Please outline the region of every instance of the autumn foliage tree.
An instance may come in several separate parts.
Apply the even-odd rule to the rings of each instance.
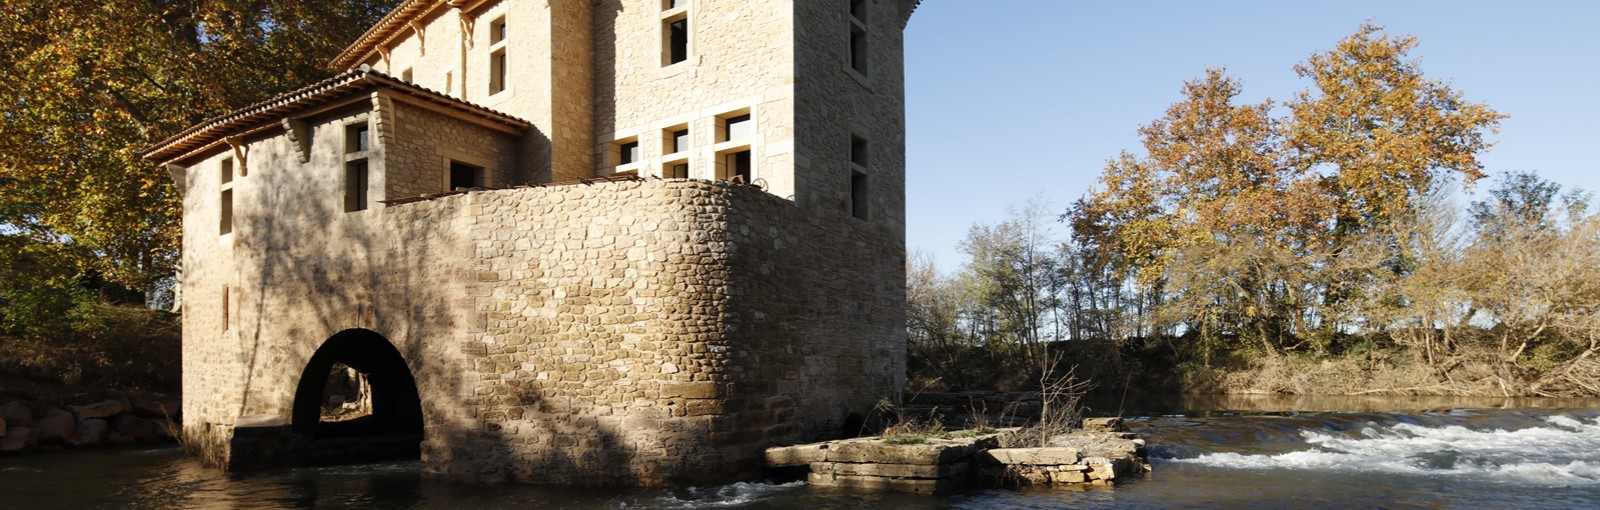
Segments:
[[[165,173],[136,156],[138,150],[187,126],[329,75],[326,65],[334,54],[393,6],[397,0],[137,0],[8,0],[0,5],[0,141],[0,234],[9,240],[0,244],[0,261],[48,260],[50,264],[5,265],[7,282],[93,278],[145,292],[173,273],[179,241],[179,200]]]
[[[1405,272],[1404,242],[1378,243],[1391,249],[1375,259],[1364,251],[1361,261],[1381,260],[1384,264],[1348,263],[1350,245],[1389,232],[1382,227],[1415,210],[1417,201],[1453,174],[1468,182],[1484,176],[1477,155],[1489,146],[1484,134],[1495,132],[1502,115],[1482,105],[1467,102],[1446,84],[1424,77],[1417,61],[1406,55],[1418,43],[1414,37],[1393,37],[1368,24],[1327,52],[1315,54],[1294,69],[1313,86],[1286,103],[1238,104],[1242,84],[1218,68],[1183,86],[1183,100],[1171,106],[1163,117],[1140,129],[1145,155],[1125,153],[1109,161],[1097,185],[1066,214],[1077,242],[1096,255],[1095,259],[1160,294],[1156,318],[1206,338],[1247,338],[1268,354],[1303,344],[1322,349],[1336,326],[1335,304],[1361,296],[1363,283]]]

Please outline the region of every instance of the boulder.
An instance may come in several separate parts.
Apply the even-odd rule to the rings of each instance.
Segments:
[[[33,443],[32,428],[24,426],[10,428],[7,435],[0,439],[0,454],[15,453],[19,453]]]
[[[94,446],[104,442],[109,432],[110,425],[105,419],[97,418],[91,418],[78,423],[76,432],[72,437],[69,442],[76,446]]]
[[[129,411],[133,408],[127,399],[113,399],[83,406],[74,406],[70,408],[72,412],[80,422],[91,419],[106,419]]]
[[[175,438],[170,422],[164,419],[145,419],[150,423],[155,438],[161,440],[171,440]]]
[[[41,443],[64,441],[74,437],[77,427],[77,423],[72,414],[64,410],[52,408],[45,416],[34,423],[33,429],[35,441]]]
[[[156,434],[154,425],[147,419],[138,417],[131,414],[122,414],[111,420],[112,431],[136,441],[149,441],[155,439]]]
[[[11,401],[0,407],[0,419],[2,419],[12,426],[20,426],[24,427],[29,426],[33,423],[32,414],[26,404],[21,401]]]

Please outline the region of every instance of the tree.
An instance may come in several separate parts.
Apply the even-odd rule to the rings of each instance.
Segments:
[[[1124,154],[1109,162],[1097,185],[1063,217],[1073,224],[1074,239],[1093,254],[1092,261],[1135,276],[1142,286],[1161,295],[1156,317],[1206,336],[1252,337],[1267,354],[1310,337],[1314,348],[1323,349],[1334,328],[1318,307],[1336,307],[1407,268],[1406,243],[1391,238],[1375,245],[1389,248],[1383,266],[1363,265],[1371,253],[1345,254],[1349,247],[1389,230],[1382,228],[1412,211],[1417,201],[1452,171],[1473,180],[1483,174],[1476,155],[1489,146],[1483,135],[1494,130],[1503,116],[1482,105],[1467,103],[1447,85],[1424,78],[1417,62],[1405,56],[1417,44],[1414,37],[1389,38],[1379,27],[1365,25],[1328,52],[1315,54],[1294,70],[1314,86],[1286,104],[1289,115],[1274,118],[1275,103],[1236,104],[1243,84],[1216,68],[1183,86],[1183,97],[1160,118],[1139,130],[1145,155]]]
[[[32,240],[31,249],[51,249],[66,264],[44,268],[66,277],[93,275],[139,290],[148,290],[173,272],[179,240],[179,202],[165,172],[137,158],[137,151],[189,125],[330,75],[326,62],[395,4],[398,0],[152,0],[131,2],[107,0],[12,0],[0,6],[0,74],[0,198],[0,231]]]

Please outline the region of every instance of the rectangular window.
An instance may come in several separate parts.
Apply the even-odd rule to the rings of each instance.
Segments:
[[[225,331],[229,330],[231,325],[231,298],[230,300],[231,289],[225,285],[222,289],[221,301],[222,309],[222,329]]]
[[[868,158],[869,156],[867,140],[858,136],[852,136],[850,150],[850,159],[851,163],[864,168],[868,166]]]
[[[366,151],[370,149],[370,129],[368,123],[362,122],[348,125],[346,129],[346,152],[350,153]]]
[[[689,137],[689,130],[685,127],[680,128],[667,129],[665,138],[667,145],[667,154],[672,154],[684,151],[691,147],[691,143]]]
[[[687,15],[667,19],[664,23],[665,46],[664,50],[665,61],[664,65],[671,65],[686,61],[688,57],[689,33]]]
[[[745,113],[737,115],[731,116],[723,118],[723,127],[721,135],[721,142],[744,139],[753,135],[755,126],[749,113]]]
[[[671,10],[683,6],[687,4],[687,0],[664,0],[664,4],[663,6],[664,10]]]
[[[366,210],[368,206],[368,165],[365,159],[346,163],[345,184],[345,212],[353,212]]]
[[[444,74],[444,83],[442,87],[444,95],[453,95],[453,71],[446,71]]]
[[[868,212],[869,205],[868,178],[866,174],[858,171],[852,171],[850,186],[851,196],[851,212],[852,216],[858,219],[865,220],[869,219]]]
[[[868,66],[867,39],[867,34],[858,27],[852,26],[852,31],[850,37],[849,55],[851,68],[864,76],[867,74]]]
[[[726,180],[731,180],[743,183],[752,183],[752,164],[751,151],[747,149],[723,155],[722,167],[719,178]]]
[[[453,190],[485,187],[484,172],[484,168],[460,162],[452,161],[450,167],[450,171],[449,190]]]
[[[405,82],[409,83],[413,83],[413,70],[410,68],[405,68],[400,74],[400,79]]]
[[[230,234],[233,230],[233,189],[225,189],[221,191],[220,204],[219,233],[223,235]]]
[[[640,146],[637,140],[625,142],[618,145],[619,157],[618,165],[627,165],[639,161],[640,157]]]
[[[663,174],[663,178],[678,178],[676,179],[688,178],[689,174],[689,167],[688,163],[668,163],[664,169]]]
[[[506,86],[507,70],[507,59],[506,50],[503,48],[491,54],[490,59],[490,73],[489,92],[491,95],[499,93],[505,90]]]
[[[507,28],[505,16],[501,16],[490,24],[490,43],[493,44],[499,43],[505,41],[507,34]]]
[[[224,158],[220,164],[220,184],[228,184],[232,182],[234,175],[234,166],[232,158]]]

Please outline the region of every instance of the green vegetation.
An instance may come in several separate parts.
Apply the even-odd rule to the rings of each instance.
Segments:
[[[1417,41],[1365,26],[1331,51],[1314,55],[1294,70],[1313,85],[1285,103],[1235,104],[1241,84],[1217,69],[1183,86],[1184,98],[1141,131],[1145,154],[1125,153],[1109,161],[1098,185],[1059,218],[1071,227],[1070,238],[1057,237],[1045,205],[1030,203],[999,224],[973,226],[963,247],[970,259],[958,276],[940,276],[924,258],[913,257],[907,269],[912,386],[1020,389],[1051,369],[1052,356],[1060,353],[1103,390],[1122,391],[1129,382],[1145,391],[1344,393],[1373,392],[1565,396],[1600,396],[1600,216],[1589,210],[1590,196],[1526,173],[1507,173],[1495,179],[1486,199],[1461,208],[1447,200],[1457,183],[1470,184],[1485,176],[1477,157],[1504,116],[1423,75],[1418,62],[1406,57]]]

